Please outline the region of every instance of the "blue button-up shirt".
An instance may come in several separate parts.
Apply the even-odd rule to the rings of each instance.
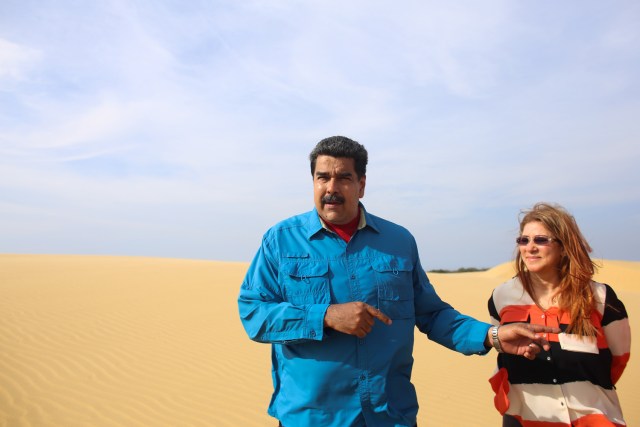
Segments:
[[[415,425],[418,406],[415,390],[410,381],[415,325],[432,340],[463,354],[485,354],[484,340],[490,325],[461,314],[439,298],[421,266],[414,237],[404,228],[368,213],[361,207],[364,221],[348,243],[323,227],[316,210],[287,219],[268,230],[243,282],[238,300],[241,320],[250,338],[259,342],[272,343],[272,373],[274,391],[268,412],[286,427],[315,426],[341,427],[358,426],[378,427]],[[363,339],[324,327],[324,315],[329,304],[362,301],[379,309],[394,321],[389,327],[377,320],[371,332]]]

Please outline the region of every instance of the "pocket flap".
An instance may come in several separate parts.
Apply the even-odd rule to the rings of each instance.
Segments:
[[[281,266],[281,271],[293,277],[303,278],[308,277],[314,277],[325,276],[328,272],[328,261],[320,262],[303,262],[297,261],[295,262],[290,262],[286,263]]]
[[[397,272],[404,271],[402,272],[412,271],[413,267],[412,263],[408,260],[404,258],[377,258],[372,261],[372,266],[375,271],[380,272]]]

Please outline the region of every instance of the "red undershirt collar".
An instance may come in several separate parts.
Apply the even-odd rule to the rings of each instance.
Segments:
[[[353,235],[357,229],[360,222],[360,207],[358,213],[354,219],[348,223],[344,224],[334,224],[327,221],[324,221],[329,229],[339,235],[344,241],[348,243]]]

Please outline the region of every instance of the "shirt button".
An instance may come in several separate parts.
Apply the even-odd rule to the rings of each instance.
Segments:
[[[548,356],[547,359],[547,361],[550,361],[551,359],[552,358]]]
[[[552,381],[554,382],[552,383],[557,383],[557,379],[554,378]]]
[[[365,380],[365,376],[363,373],[360,377],[360,380],[363,381]]]
[[[312,330],[310,334],[312,336],[310,337],[314,337],[316,336],[316,332]]]
[[[545,315],[543,314],[542,313],[541,318],[545,318]]]
[[[365,340],[363,339],[359,339],[358,341],[360,345],[364,345]]]
[[[355,275],[351,275],[350,278],[351,280],[355,280]]]

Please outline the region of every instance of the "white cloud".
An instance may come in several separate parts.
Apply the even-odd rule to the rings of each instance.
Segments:
[[[5,39],[0,38],[0,85],[4,86],[7,84],[2,81],[21,81],[26,79],[29,70],[41,58],[40,51],[17,44]]]
[[[0,103],[0,189],[6,197],[0,209],[0,219],[14,231],[0,243],[0,250],[86,250],[174,256],[249,258],[263,229],[279,219],[311,207],[311,184],[306,156],[316,141],[333,134],[345,134],[362,142],[371,151],[366,206],[409,227],[428,253],[431,268],[500,262],[510,252],[512,223],[518,210],[540,200],[552,200],[581,209],[600,209],[615,218],[622,203],[638,207],[639,128],[637,26],[640,9],[631,1],[605,11],[595,2],[585,2],[579,11],[561,4],[521,5],[500,1],[477,3],[406,2],[402,7],[373,2],[226,2],[180,4],[123,0],[97,4],[46,2],[15,4],[0,16],[0,85],[5,88]],[[473,241],[468,248],[440,245],[440,251],[430,251],[433,235],[443,242],[482,231],[506,239],[492,252]],[[62,246],[60,233],[40,234],[42,244],[16,243],[36,223],[39,211],[47,229],[69,230]],[[626,250],[632,259],[640,256],[635,248],[617,248],[614,237],[604,243],[614,255]],[[589,226],[607,227],[613,234],[634,219],[622,218],[616,226],[601,222]],[[155,234],[171,236],[163,246]],[[101,238],[86,243],[93,229]],[[229,249],[228,239],[234,239],[238,248]]]

